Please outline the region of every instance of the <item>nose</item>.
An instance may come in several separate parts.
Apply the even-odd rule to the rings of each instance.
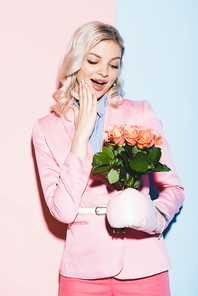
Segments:
[[[99,69],[98,70],[98,74],[102,76],[103,77],[107,77],[108,75],[108,66],[106,65],[101,65]]]

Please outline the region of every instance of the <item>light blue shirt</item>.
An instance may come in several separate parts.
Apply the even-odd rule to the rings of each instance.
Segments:
[[[103,138],[104,123],[106,106],[107,95],[105,95],[97,104],[97,116],[94,128],[92,134],[89,139],[89,142],[91,146],[94,153],[100,152],[101,150]],[[78,108],[79,106],[77,102],[74,103]]]
[[[96,121],[91,137],[89,138],[89,142],[91,146],[94,153],[100,152],[101,150],[103,138],[104,122],[105,117],[106,103],[107,97],[106,95],[98,102],[97,107],[97,116]]]

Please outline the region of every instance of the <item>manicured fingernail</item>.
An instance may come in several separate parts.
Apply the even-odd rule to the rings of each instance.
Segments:
[[[84,85],[84,81],[83,80],[81,81],[82,85]]]
[[[86,84],[85,83],[85,88],[88,89],[88,85]]]
[[[82,87],[82,83],[80,82],[79,86]]]

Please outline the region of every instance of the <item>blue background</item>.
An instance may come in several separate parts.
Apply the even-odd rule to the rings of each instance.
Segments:
[[[165,235],[165,240],[172,266],[170,273],[171,296],[198,296],[198,273],[197,269],[198,261],[198,219],[197,169],[198,165],[197,156],[198,142],[197,138],[198,124],[198,46],[198,4],[196,0],[139,0],[117,0],[117,27],[125,41],[126,52],[124,57],[123,74],[125,82],[124,89],[126,98],[133,100],[149,100],[157,116],[162,120],[166,137],[169,142],[175,164],[185,190],[186,200],[180,213],[175,218]]]

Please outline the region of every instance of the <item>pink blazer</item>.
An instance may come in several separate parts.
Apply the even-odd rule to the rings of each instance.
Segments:
[[[163,237],[160,237],[131,229],[124,233],[114,234],[106,219],[106,215],[84,214],[78,214],[79,207],[92,208],[99,206],[106,206],[112,194],[116,189],[98,174],[91,175],[93,152],[89,144],[88,150],[87,161],[82,160],[70,151],[71,144],[75,129],[74,125],[73,110],[69,109],[68,116],[72,121],[67,121],[53,113],[36,121],[33,130],[33,140],[40,177],[46,202],[52,215],[57,219],[65,223],[69,224],[64,252],[62,257],[60,273],[65,276],[87,279],[110,277],[114,276],[120,279],[128,279],[139,278],[155,274],[169,269],[170,265]],[[123,124],[142,125],[153,129],[160,133],[163,137],[162,155],[161,162],[171,167],[171,172],[153,173],[153,180],[160,196],[154,201],[156,205],[166,216],[166,227],[182,205],[184,198],[183,189],[173,163],[169,147],[164,136],[161,123],[156,116],[147,101],[138,102],[126,100],[116,110],[107,106],[106,110],[104,127]],[[147,175],[142,182],[140,191],[149,195],[149,181]]]

